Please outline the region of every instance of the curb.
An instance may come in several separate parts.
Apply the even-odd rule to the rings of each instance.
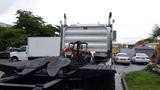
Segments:
[[[126,75],[126,73],[122,73],[124,74],[121,76],[122,85],[124,89],[124,90],[128,90],[128,87],[125,79],[124,78]]]
[[[125,89],[123,90],[128,90],[127,84],[125,79],[124,78],[123,76],[121,79],[123,88]]]

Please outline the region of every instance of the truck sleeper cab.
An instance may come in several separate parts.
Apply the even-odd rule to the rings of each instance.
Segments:
[[[112,59],[111,50],[111,46],[112,48],[111,44],[113,37],[117,37],[113,35],[115,35],[115,32],[112,33],[111,31],[111,27],[106,26],[108,25],[100,24],[78,24],[74,25],[66,26],[63,30],[62,44],[62,48],[64,49],[69,47],[69,43],[72,42],[80,41],[82,42],[86,42],[88,45],[88,51],[90,51],[94,54],[92,54],[94,58],[94,62],[100,62],[104,61],[105,62],[109,60],[111,57]]]

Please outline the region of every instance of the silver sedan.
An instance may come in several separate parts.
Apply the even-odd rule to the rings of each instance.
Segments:
[[[137,54],[133,57],[132,58],[132,62],[135,63],[146,63],[146,64],[150,62],[150,60],[148,56],[144,53],[135,53]]]
[[[117,53],[116,57],[115,58],[115,63],[122,63],[130,65],[130,58],[127,53]]]

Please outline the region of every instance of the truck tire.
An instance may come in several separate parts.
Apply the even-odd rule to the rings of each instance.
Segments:
[[[17,57],[12,57],[11,60],[11,62],[15,62],[19,61]]]

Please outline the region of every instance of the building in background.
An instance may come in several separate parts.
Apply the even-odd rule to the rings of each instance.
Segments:
[[[5,23],[0,22],[0,27],[11,27],[13,26]]]

